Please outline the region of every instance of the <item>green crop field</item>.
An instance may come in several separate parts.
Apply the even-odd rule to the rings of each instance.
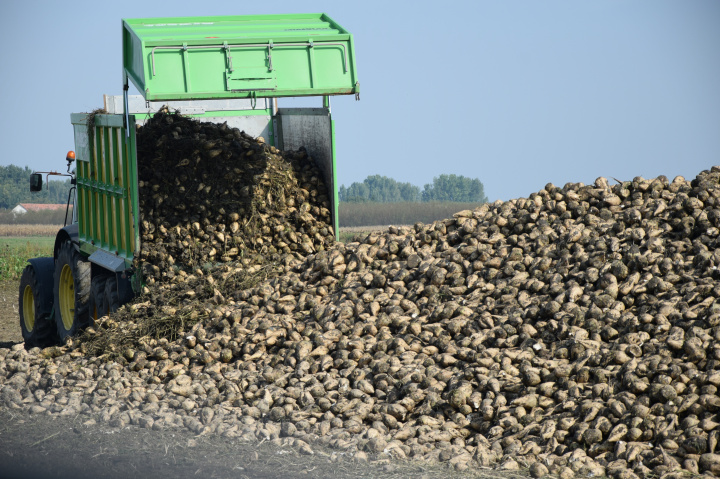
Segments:
[[[55,238],[46,236],[30,236],[26,237],[0,237],[0,280],[10,280],[19,279],[27,263],[27,259],[35,257],[52,256],[53,247]]]

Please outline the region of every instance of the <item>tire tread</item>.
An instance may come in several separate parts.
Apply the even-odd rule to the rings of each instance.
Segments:
[[[20,282],[18,303],[21,331],[25,344],[26,350],[35,347],[44,348],[58,343],[59,339],[54,322],[49,314],[42,313],[39,303],[39,293],[41,285],[36,273],[35,268],[31,265],[27,265],[22,274]],[[32,331],[28,331],[25,326],[23,317],[24,299],[24,290],[28,285],[32,288],[35,305],[35,323]]]

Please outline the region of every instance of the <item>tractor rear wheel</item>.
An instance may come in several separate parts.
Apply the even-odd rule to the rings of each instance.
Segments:
[[[109,276],[106,282],[105,293],[105,304],[107,309],[107,313],[113,313],[117,311],[121,305],[119,297],[118,290],[117,280],[115,276]]]
[[[95,322],[99,319],[108,314],[107,304],[105,300],[105,295],[106,283],[109,277],[107,274],[97,274],[92,277],[91,284],[91,290],[89,302],[89,311],[91,323]]]
[[[58,335],[62,341],[74,335],[90,324],[90,317],[88,309],[91,285],[90,277],[91,273],[90,263],[85,261],[75,249],[70,241],[66,241],[59,248],[55,265],[54,282],[54,297],[55,319]]]
[[[35,347],[43,348],[55,344],[58,340],[57,333],[54,322],[41,303],[43,294],[40,280],[35,269],[32,265],[27,265],[23,272],[20,280],[19,297],[19,306],[21,333],[25,342],[26,350]]]

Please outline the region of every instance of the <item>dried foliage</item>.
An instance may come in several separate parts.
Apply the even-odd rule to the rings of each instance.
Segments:
[[[411,225],[417,223],[430,223],[450,217],[458,211],[477,208],[481,203],[433,202],[410,202],[382,203],[369,202],[365,203],[340,203],[339,208],[340,227],[363,227],[378,225]]]
[[[33,225],[39,227],[44,227],[43,234],[53,228],[56,235],[58,229],[63,226],[66,216],[66,208],[61,210],[47,211],[30,211],[24,214],[14,214],[11,209],[5,210],[0,210],[0,236],[4,236],[3,232],[11,232],[14,227],[25,227],[29,225]],[[72,221],[72,206],[67,214],[68,223]]]
[[[58,231],[62,228],[62,224],[0,224],[0,237],[53,237],[57,235]]]

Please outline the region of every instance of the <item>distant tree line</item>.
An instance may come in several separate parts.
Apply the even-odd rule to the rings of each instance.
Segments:
[[[15,207],[19,203],[32,203],[53,204],[66,203],[70,186],[70,182],[69,178],[63,181],[53,180],[49,181],[47,185],[44,183],[42,192],[31,193],[29,189],[30,181],[29,183],[30,175],[33,171],[26,166],[23,168],[14,165],[0,166],[0,209],[10,209]],[[42,181],[45,182],[45,176]]]
[[[422,190],[417,186],[410,183],[402,183],[388,177],[377,175],[367,177],[362,183],[354,182],[348,187],[341,185],[338,192],[340,202],[351,203],[386,203],[409,202],[453,202],[484,203],[488,201],[484,193],[484,187],[480,180],[452,174],[444,174],[434,178],[432,184],[426,184]]]

